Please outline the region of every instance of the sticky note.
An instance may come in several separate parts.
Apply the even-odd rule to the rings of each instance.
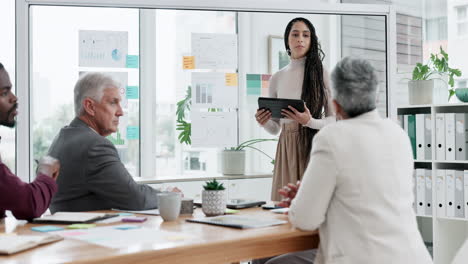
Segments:
[[[183,56],[183,69],[186,70],[191,69],[195,69],[195,57],[193,56]]]
[[[240,212],[238,211],[240,210],[235,210],[227,208],[226,207],[225,213],[228,214],[232,214]]]
[[[237,86],[238,84],[237,73],[226,73],[225,76],[225,80],[226,86]]]
[[[43,232],[49,232],[54,231],[63,230],[64,228],[56,226],[35,226],[37,227],[32,227],[31,229],[32,231]]]
[[[117,215],[122,216],[132,216],[135,214],[129,213],[120,213]]]
[[[137,55],[127,55],[126,60],[126,67],[129,68],[138,68],[139,66],[139,56]]]
[[[139,87],[137,86],[127,86],[126,89],[126,98],[129,99],[139,99]]]
[[[127,126],[127,135],[126,133],[127,139],[131,140],[135,140],[139,139],[139,126]]]
[[[130,226],[119,226],[114,228],[120,230],[124,230],[137,229],[141,227],[136,225],[132,225]]]
[[[167,236],[166,239],[170,241],[180,241],[184,240],[188,238],[187,236],[179,235],[170,235],[172,236]]]
[[[86,229],[93,228],[97,225],[93,224],[73,224],[68,226],[67,225],[67,229]]]

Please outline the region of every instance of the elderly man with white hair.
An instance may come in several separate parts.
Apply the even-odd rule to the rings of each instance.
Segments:
[[[120,86],[111,77],[101,73],[88,73],[80,78],[76,84],[74,91],[75,111],[76,117],[70,124],[62,129],[54,140],[49,150],[50,155],[58,158],[62,165],[60,171],[61,176],[58,180],[58,192],[53,198],[50,208],[52,212],[61,211],[82,211],[99,210],[115,208],[133,210],[153,209],[157,207],[157,191],[149,186],[136,183],[123,165],[113,144],[105,137],[117,131],[120,117],[124,114],[120,105],[121,98],[119,90]]]
[[[304,230],[319,230],[320,244],[315,259],[312,251],[308,251],[280,256],[266,263],[310,263],[319,264],[378,263],[425,264],[433,263],[417,228],[416,217],[412,207],[413,196],[412,189],[413,159],[410,143],[407,135],[396,123],[386,118],[381,118],[376,108],[377,89],[378,81],[374,70],[370,63],[361,59],[347,57],[338,63],[332,74],[332,94],[333,102],[339,121],[320,130],[314,138],[309,163],[299,189],[294,184],[284,188],[279,192],[293,200],[290,205],[289,218],[294,227]],[[282,205],[289,205],[289,200],[285,200]]]

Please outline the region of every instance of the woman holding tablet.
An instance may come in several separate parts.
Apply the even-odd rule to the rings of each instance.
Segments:
[[[290,21],[286,27],[284,35],[285,47],[291,59],[290,63],[271,77],[269,91],[269,96],[274,98],[301,99],[305,102],[305,111],[301,113],[294,108],[290,106],[291,111],[283,110],[284,119],[271,118],[271,111],[259,109],[255,115],[257,121],[265,130],[274,135],[281,131],[279,139],[275,161],[272,192],[272,200],[279,201],[280,197],[278,190],[289,183],[295,183],[301,179],[308,163],[313,138],[317,131],[326,125],[336,121],[334,114],[331,108],[328,73],[323,69],[322,61],[324,57],[314,27],[310,21],[304,18],[299,17]]]

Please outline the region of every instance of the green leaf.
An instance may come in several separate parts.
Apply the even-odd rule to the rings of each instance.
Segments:
[[[449,95],[448,99],[449,101],[451,97],[455,94],[455,90],[454,89],[450,89],[449,91]]]

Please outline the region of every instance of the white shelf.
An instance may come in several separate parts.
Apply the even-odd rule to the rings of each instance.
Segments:
[[[405,106],[397,107],[397,109],[406,109],[421,108],[429,108],[433,106],[431,105],[407,105]]]
[[[443,107],[468,107],[468,103],[454,103],[452,104],[436,104],[414,105],[407,105],[401,106],[396,108],[399,109],[406,109],[423,108],[429,108],[434,107],[438,108]]]
[[[420,215],[416,215],[417,217],[426,218],[432,218],[432,216]]]
[[[415,163],[430,163],[447,164],[468,164],[468,160],[456,160],[452,161],[436,160],[414,160]]]
[[[459,221],[468,221],[468,219],[464,218],[452,217],[437,217],[438,220],[444,220]]]
[[[468,160],[456,160],[452,161],[433,161],[434,163],[445,164],[468,164]]]

